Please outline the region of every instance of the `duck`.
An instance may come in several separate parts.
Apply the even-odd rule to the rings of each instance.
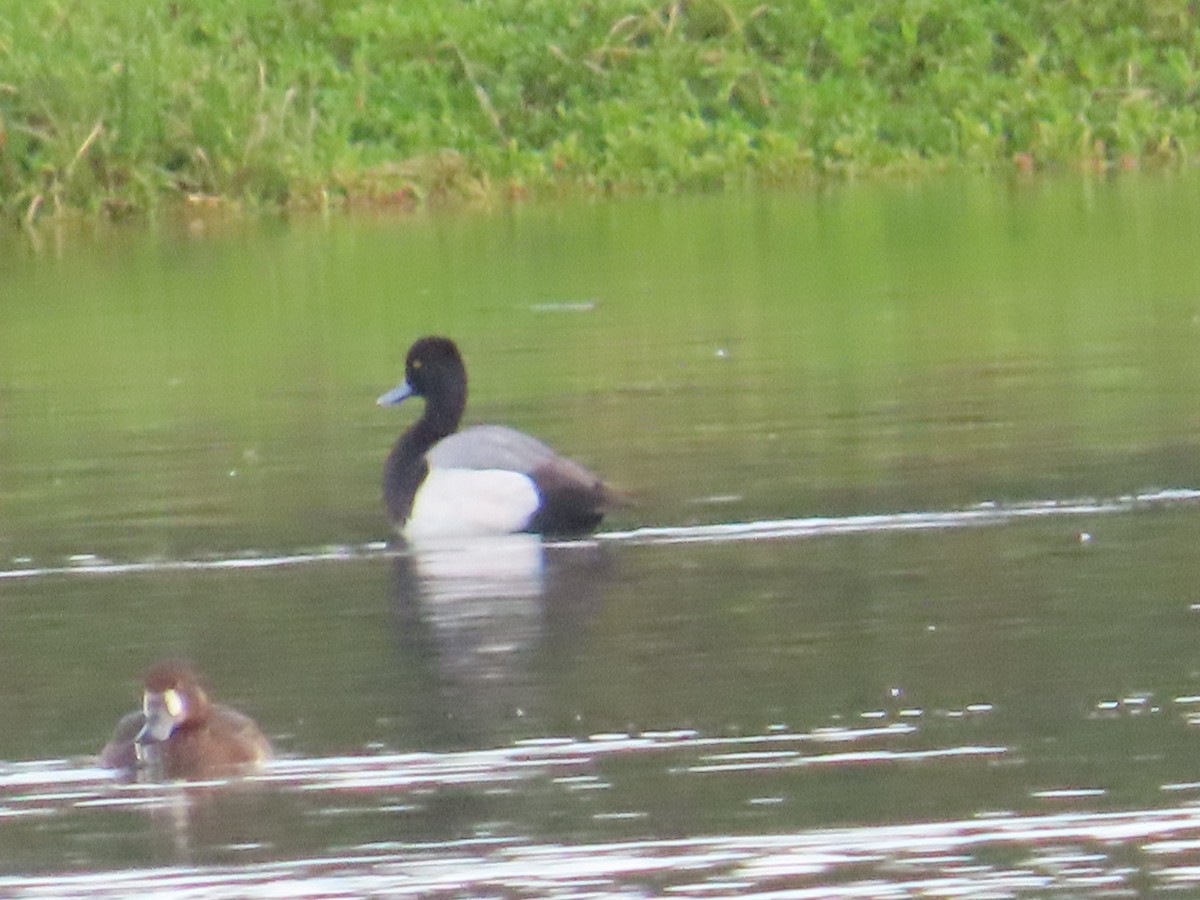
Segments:
[[[551,536],[577,536],[595,531],[606,512],[620,500],[602,479],[577,462],[564,457],[536,438],[503,425],[477,425],[459,430],[467,400],[467,373],[456,342],[443,336],[425,336],[414,342],[406,355],[404,381],[376,399],[379,406],[393,406],[415,396],[425,399],[424,413],[399,436],[386,461],[383,474],[383,498],[389,518],[399,534],[409,542],[431,539],[493,536],[525,532]]]
[[[119,721],[111,738],[100,753],[99,763],[102,768],[119,770],[155,780],[188,780],[251,772],[272,756],[271,745],[256,723],[247,716],[227,706],[211,702],[200,675],[192,664],[179,660],[165,660],[153,664],[143,675],[142,710],[127,714]]]

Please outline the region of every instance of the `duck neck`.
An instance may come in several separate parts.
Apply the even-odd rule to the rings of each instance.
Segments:
[[[424,458],[426,453],[439,441],[456,431],[461,420],[466,399],[465,385],[451,393],[442,393],[427,400],[423,415],[404,432],[392,448],[384,468],[383,489],[384,500],[391,520],[398,525],[407,521],[416,491],[428,472],[428,465]]]
[[[410,439],[413,452],[419,455],[426,453],[434,444],[458,430],[466,403],[466,385],[464,381],[443,386],[435,393],[427,396],[423,415],[405,432],[401,440]]]
[[[427,400],[424,415],[409,429],[409,433],[418,433],[424,445],[419,452],[424,453],[438,441],[457,431],[462,418],[466,403],[466,385],[449,386]]]

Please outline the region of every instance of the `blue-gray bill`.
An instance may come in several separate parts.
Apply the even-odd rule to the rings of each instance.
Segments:
[[[376,402],[379,406],[396,405],[413,395],[414,391],[406,380],[392,389],[379,396]]]

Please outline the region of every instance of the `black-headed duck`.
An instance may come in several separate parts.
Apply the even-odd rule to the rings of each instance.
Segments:
[[[112,737],[100,754],[100,766],[142,773],[153,779],[195,779],[248,772],[272,755],[270,744],[253,720],[232,708],[211,702],[196,670],[186,662],[172,660],[157,663],[146,671],[143,681],[142,710],[125,715],[118,724]]]
[[[424,414],[399,437],[386,461],[383,478],[383,496],[391,522],[404,538],[414,539],[534,532],[551,535],[585,534],[597,528],[606,510],[619,501],[601,479],[581,465],[558,454],[533,437],[504,426],[484,425],[458,430],[467,399],[467,372],[456,344],[446,337],[425,337],[416,341],[407,353],[404,382],[378,398],[378,405],[396,405],[412,395],[425,398]]]

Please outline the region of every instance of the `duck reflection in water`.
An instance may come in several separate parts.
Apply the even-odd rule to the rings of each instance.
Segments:
[[[572,664],[578,644],[601,603],[609,580],[610,561],[605,548],[592,541],[545,543],[535,534],[512,535],[412,544],[395,560],[392,604],[398,650],[415,679],[414,696],[419,697],[421,730],[450,746],[509,737],[516,719],[538,716],[547,705],[546,688],[561,679],[562,671]]]
[[[565,640],[573,645],[603,590],[607,559],[597,543],[544,544],[541,535],[580,537],[594,531],[606,512],[629,501],[589,470],[532,437],[505,426],[487,425],[459,429],[467,401],[467,371],[457,346],[447,337],[424,337],[407,351],[404,382],[378,398],[379,405],[395,405],[411,397],[424,398],[424,412],[397,440],[384,466],[383,497],[392,525],[408,547],[396,562],[393,604],[400,648],[406,662],[416,663],[416,677],[432,681],[415,695],[422,705],[422,734],[443,734],[446,728],[470,728],[472,739],[486,740],[486,725],[529,713],[538,704],[539,685],[555,679],[532,673],[536,666],[556,666],[553,649]],[[446,734],[451,743],[464,735]]]

